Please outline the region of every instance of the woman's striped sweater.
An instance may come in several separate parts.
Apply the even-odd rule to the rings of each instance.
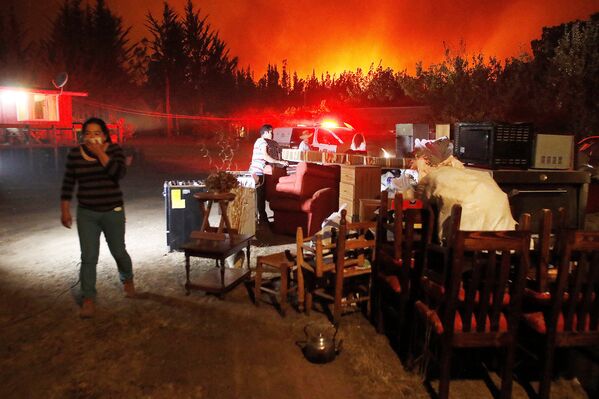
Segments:
[[[110,144],[106,151],[110,161],[103,167],[99,161],[88,161],[83,158],[79,147],[72,148],[68,153],[65,173],[62,184],[61,199],[70,201],[76,184],[78,185],[77,196],[79,207],[101,212],[108,211],[123,205],[123,196],[118,181],[125,176],[126,170],[125,159],[121,147],[116,144]]]

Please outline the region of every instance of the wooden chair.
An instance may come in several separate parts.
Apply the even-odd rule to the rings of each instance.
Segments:
[[[451,231],[449,247],[450,261],[444,266],[448,269],[439,275],[438,270],[431,270],[426,264],[422,284],[427,287],[423,291],[424,297],[415,304],[416,312],[420,315],[435,341],[439,344],[440,379],[439,388],[439,398],[445,398],[449,396],[451,361],[453,348],[499,347],[505,349],[505,360],[502,373],[501,398],[511,397],[512,375],[516,344],[516,335],[521,312],[521,304],[526,274],[529,264],[529,253],[530,231]],[[457,204],[452,211],[455,218],[461,215],[460,208]],[[512,261],[516,261],[514,269]]]
[[[375,321],[379,334],[387,330],[399,338],[407,320],[410,320],[408,303],[413,302],[415,298],[421,275],[425,246],[431,242],[433,230],[432,210],[428,209],[403,209],[403,197],[400,193],[396,193],[394,199],[394,211],[392,216],[388,210],[388,192],[383,190],[377,225],[377,245],[376,266],[374,270],[373,286],[374,306],[376,313]]]
[[[550,282],[555,280],[556,273],[550,273],[549,266],[557,261],[556,255],[559,251],[560,239],[560,232],[564,229],[566,221],[566,210],[562,206],[555,215],[550,209],[541,209],[541,213],[538,242],[533,251],[531,262],[532,267],[529,277],[535,290],[540,293],[547,292]]]
[[[539,390],[539,397],[543,399],[549,398],[552,373],[555,353],[555,349],[559,347],[571,347],[594,346],[599,345],[599,231],[590,232],[571,230],[566,230],[561,233],[560,260],[556,280],[550,289],[549,306],[544,307],[542,311],[524,314],[523,318],[526,328],[525,332],[533,332],[533,342],[542,344],[540,364],[541,362],[542,372]]]
[[[335,269],[332,250],[336,246],[329,241],[326,244],[323,240],[323,235],[320,233],[310,237],[304,237],[303,230],[300,226],[296,228],[296,258],[298,289],[298,304],[300,311],[304,309],[306,294],[306,287],[312,284],[306,284],[306,272],[313,278],[322,278],[324,274],[329,272]],[[311,307],[311,297],[309,294],[310,305],[305,308],[308,314]]]
[[[298,285],[290,286],[293,272],[296,268],[296,262],[290,251],[285,251],[263,256],[258,256],[256,262],[255,276],[254,297],[256,306],[259,306],[261,293],[265,292],[271,295],[278,295],[279,299],[278,303],[282,317],[286,316],[287,304],[287,299],[289,292],[297,289]],[[276,272],[277,274],[268,278],[263,278],[263,271]],[[272,285],[275,279],[280,279],[280,284],[278,292]],[[266,286],[268,282],[271,286]]]
[[[370,275],[375,258],[376,246],[375,232],[377,227],[376,222],[369,222],[347,223],[346,218],[346,211],[342,210],[339,229],[333,236],[332,243],[327,248],[323,245],[322,260],[315,260],[312,270],[315,278],[306,294],[306,312],[309,312],[312,306],[313,297],[333,302],[332,318],[334,323],[339,323],[343,308],[365,302],[367,306],[367,313],[370,313],[370,300],[371,286]],[[328,250],[332,258],[324,251]],[[304,270],[309,268],[304,266]],[[369,238],[370,233],[373,237]]]
[[[549,305],[550,299],[549,286],[554,283],[557,275],[557,268],[552,266],[559,264],[559,255],[560,237],[565,221],[566,213],[564,208],[560,208],[555,215],[548,209],[541,209],[540,216],[536,218],[539,222],[538,231],[538,239],[531,250],[530,267],[527,277],[527,286],[524,293],[523,312],[536,312]],[[528,229],[531,229],[531,215],[527,214],[523,214],[520,219],[527,218]]]

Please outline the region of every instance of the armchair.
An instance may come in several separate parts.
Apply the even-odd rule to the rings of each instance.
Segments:
[[[273,230],[277,233],[291,235],[295,235],[297,227],[301,227],[308,235],[312,235],[318,231],[325,218],[338,209],[340,170],[337,165],[325,166],[312,163],[300,162],[297,167],[295,175],[280,177],[274,192],[268,198],[270,207],[274,214]]]
[[[264,172],[265,182],[264,180],[265,188],[265,199],[268,201],[276,195],[276,186],[280,178],[287,175],[287,168],[275,166],[269,164],[264,167]]]

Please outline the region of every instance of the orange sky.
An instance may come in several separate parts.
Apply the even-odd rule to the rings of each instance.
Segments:
[[[264,71],[268,63],[281,64],[282,59],[287,59],[289,68],[304,76],[315,69],[318,74],[327,70],[331,73],[368,67],[371,62],[380,62],[397,70],[407,69],[411,73],[417,60],[423,60],[425,65],[442,60],[444,42],[455,49],[462,39],[469,53],[482,52],[485,56],[494,55],[501,59],[530,50],[530,41],[540,36],[542,27],[554,25],[575,19],[588,19],[589,15],[599,11],[599,0],[438,0],[434,1],[400,0],[309,0],[284,1],[262,0],[196,0],[194,4],[201,6],[202,14],[208,14],[211,23],[228,45],[232,54],[238,56],[240,67],[250,65],[258,78]],[[133,26],[132,37],[136,39],[147,34],[144,24],[147,10],[159,17],[164,3],[158,0],[106,0],[112,10],[123,17],[125,26]],[[21,0],[16,3],[20,15],[29,15],[33,21],[39,21],[53,13],[62,0]],[[183,11],[184,0],[170,0],[170,4],[179,12]]]

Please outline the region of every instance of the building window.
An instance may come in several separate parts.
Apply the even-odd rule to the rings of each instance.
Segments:
[[[23,90],[0,90],[0,119],[6,121],[16,121],[20,122],[37,121],[59,121],[59,108],[58,94],[31,93]]]
[[[18,121],[29,120],[42,121],[58,121],[58,95],[39,94],[35,93],[28,96],[29,100],[26,106],[28,112],[23,112],[23,114],[27,113],[28,115],[26,119],[21,119],[21,113],[19,110],[19,105],[17,104]]]

